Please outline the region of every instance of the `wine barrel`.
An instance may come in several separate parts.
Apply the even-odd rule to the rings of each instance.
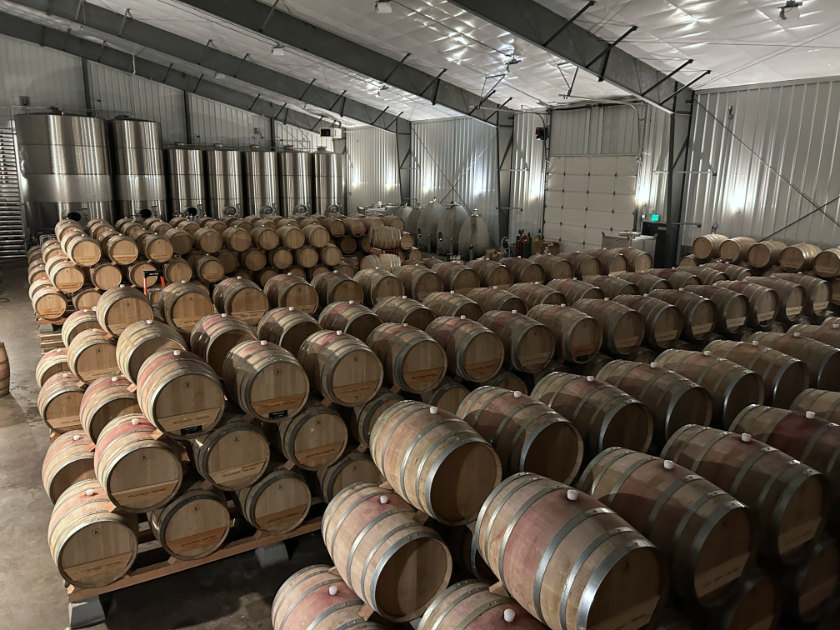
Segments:
[[[389,407],[380,417],[373,428],[370,441],[371,455],[378,468],[401,497],[439,522],[449,525],[465,524],[475,519],[485,499],[501,478],[501,466],[499,458],[489,443],[463,420],[440,413],[439,409],[420,402],[406,400]]]
[[[197,253],[193,253],[188,256],[187,260],[191,267],[196,278],[204,282],[210,283],[214,283],[218,282],[224,278],[226,271],[220,258],[209,255],[204,255]]]
[[[83,309],[70,314],[65,321],[61,328],[61,340],[65,347],[69,347],[70,344],[78,335],[86,330],[95,329],[100,329],[95,311],[91,309]]]
[[[648,624],[665,590],[665,578],[659,555],[653,545],[614,512],[595,499],[566,485],[530,473],[518,473],[504,480],[487,498],[476,523],[476,536],[480,553],[506,589],[527,611],[554,630],[573,628],[617,628],[636,630]]]
[[[77,429],[60,435],[49,446],[43,460],[41,471],[42,484],[51,502],[55,503],[64,491],[77,482],[96,478],[93,463],[93,444],[85,433]]]
[[[719,427],[728,427],[743,408],[751,404],[758,404],[764,401],[764,388],[761,376],[733,361],[714,355],[710,352],[697,352],[673,349],[663,351],[656,359],[656,363],[665,369],[669,369],[695,382],[708,392],[713,402],[713,424]]]
[[[717,321],[717,329],[722,334],[734,335],[741,331],[747,323],[748,316],[751,311],[750,305],[746,296],[734,291],[718,286],[707,286],[688,286],[684,287],[685,292],[692,293],[710,299],[715,305],[718,316]]]
[[[780,254],[788,247],[784,243],[777,241],[761,241],[750,247],[747,255],[747,259],[750,266],[757,269],[763,269],[779,263]]]
[[[80,380],[88,384],[101,377],[119,374],[119,370],[116,359],[116,343],[108,333],[98,327],[85,330],[74,337],[67,349],[67,362],[71,372]]]
[[[467,266],[478,274],[481,286],[488,287],[506,287],[514,282],[513,275],[509,269],[500,263],[486,258],[480,258],[468,262]]]
[[[311,493],[308,485],[300,473],[296,471],[288,470],[283,465],[274,465],[262,478],[250,486],[236,491],[236,502],[242,514],[250,525],[262,532],[273,535],[279,535],[294,530],[302,523],[309,511],[311,504]]]
[[[474,533],[475,522],[466,525],[450,528],[446,540],[455,564],[468,573],[481,580],[496,581],[495,577],[478,551],[477,544]]]
[[[161,290],[157,307],[162,318],[167,324],[181,333],[188,334],[192,331],[198,321],[214,312],[213,305],[206,288],[197,284],[184,281],[170,284]]]
[[[584,299],[604,299],[604,293],[596,286],[584,281],[572,279],[559,279],[550,281],[545,285],[559,292],[565,296],[568,304],[573,304],[579,300]]]
[[[302,247],[306,244],[306,237],[300,228],[295,225],[288,224],[282,226],[277,229],[277,232],[283,247],[293,250],[296,250]]]
[[[822,390],[818,389],[809,388],[802,391],[793,401],[790,406],[791,409],[799,411],[812,411],[818,416],[836,423],[840,423],[840,392]]]
[[[718,281],[715,286],[743,294],[749,302],[749,309],[747,313],[747,321],[749,325],[758,328],[766,328],[773,319],[779,307],[779,297],[772,289],[762,285],[744,281]]]
[[[324,330],[311,335],[301,345],[298,355],[298,360],[307,373],[312,387],[327,400],[343,406],[358,406],[372,399],[381,386],[383,379],[383,368],[375,353],[359,339],[342,331]]]
[[[30,297],[33,309],[37,317],[47,320],[57,320],[61,318],[67,309],[67,300],[64,294],[47,281],[46,283],[37,284],[33,284],[34,290],[30,293]]]
[[[205,487],[204,483],[196,481],[185,485],[179,494],[167,505],[151,512],[148,519],[151,532],[166,552],[173,557],[182,560],[194,560],[208,556],[220,548],[227,537],[231,522],[224,495],[217,490]]]
[[[294,263],[294,256],[291,250],[278,247],[269,252],[267,258],[267,262],[277,269],[283,271],[289,269]]]
[[[169,228],[161,234],[170,244],[175,255],[182,256],[187,254],[192,250],[193,244],[192,236],[185,230],[177,228]]]
[[[713,331],[717,317],[717,309],[714,303],[706,297],[688,291],[672,289],[656,289],[650,292],[650,297],[667,302],[675,306],[683,314],[683,334],[688,340],[701,341],[707,338]]]
[[[192,437],[212,430],[221,419],[224,405],[224,394],[218,378],[213,372],[209,365],[193,354],[179,350],[154,353],[143,364],[138,374],[137,385],[138,402],[143,413],[155,426],[168,435],[178,438]],[[191,391],[189,396],[183,395],[186,387]]]
[[[365,482],[378,484],[383,481],[381,474],[369,456],[356,451],[351,451],[333,464],[317,471],[317,477],[322,497],[327,504],[334,498],[336,494],[346,487],[355,483]]]
[[[613,385],[598,381],[594,377],[556,372],[552,372],[541,379],[532,390],[532,397],[546,404],[575,425],[583,437],[588,457],[614,446],[623,447],[643,452],[647,451],[653,438],[653,419],[647,408],[640,402]]]
[[[836,624],[837,617],[832,615],[832,602],[836,600],[837,585],[840,581],[840,550],[835,539],[824,536],[819,539],[806,559],[798,566],[790,569],[781,575],[781,590],[780,597],[783,607],[789,616],[804,623],[813,623],[823,619]]]
[[[396,323],[406,323],[419,329],[424,330],[435,318],[435,314],[428,308],[416,300],[403,296],[386,298],[377,303],[373,308],[373,312],[384,321],[388,321]]]
[[[806,338],[813,339],[840,349],[840,324],[833,323],[830,325],[825,325],[795,324],[788,329],[788,334],[793,334],[797,333]]]
[[[123,265],[129,265],[135,262],[139,255],[139,250],[136,243],[131,239],[123,235],[115,234],[100,242],[102,242],[104,252],[109,259],[116,264]],[[192,242],[190,242],[190,249],[192,246]]]
[[[366,342],[379,358],[383,366],[385,380],[403,391],[419,394],[436,388],[445,376],[447,367],[447,358],[444,350],[434,339],[424,332],[406,324],[385,323],[373,329],[367,338]]]
[[[808,366],[811,387],[836,391],[840,390],[840,350],[822,342],[805,337],[796,332],[789,334],[766,332],[758,332],[747,337],[744,341],[756,341],[761,345],[777,350],[801,360]]]
[[[741,281],[751,276],[750,270],[745,267],[733,264],[721,262],[714,262],[710,263],[705,263],[700,266],[701,269],[711,269],[721,273],[725,276],[724,280]]]
[[[528,373],[537,373],[546,367],[555,354],[554,332],[546,326],[535,320],[515,311],[488,311],[482,315],[478,322],[496,333],[503,343],[505,348],[505,365],[511,369]]]
[[[398,402],[402,401],[404,396],[382,389],[369,401],[353,409],[352,417],[348,421],[351,436],[363,447],[369,447],[370,434],[374,425],[384,411]]]
[[[375,268],[367,268],[359,271],[353,276],[352,281],[358,284],[361,288],[363,292],[363,299],[365,304],[371,307],[380,301],[389,297],[399,296],[403,295],[403,283],[393,274],[386,270]],[[345,301],[343,299],[332,301]]]
[[[138,513],[148,511],[167,504],[175,496],[182,482],[182,469],[179,452],[173,441],[161,434],[146,418],[139,414],[116,417],[104,427],[98,437],[94,458],[94,467],[97,479],[111,501],[122,510]]]
[[[713,405],[710,393],[692,381],[655,363],[645,364],[626,361],[612,361],[601,368],[596,375],[597,379],[618,387],[647,406],[654,420],[654,444],[662,445],[681,427],[688,424],[708,425],[712,419]]]
[[[519,257],[507,257],[499,260],[499,263],[510,269],[514,283],[531,283],[536,282],[541,284],[545,282],[546,278],[545,274],[541,266],[525,258]]]
[[[195,248],[207,254],[215,254],[221,250],[224,244],[222,236],[219,232],[211,228],[201,227],[193,232],[192,237]]]
[[[401,281],[405,294],[415,300],[422,300],[430,293],[443,291],[443,279],[432,271],[424,267],[416,265],[408,265],[399,267],[394,270],[394,274]]]
[[[139,234],[135,239],[139,249],[147,259],[154,263],[164,263],[171,259],[174,254],[174,248],[168,239],[150,232]]]
[[[385,627],[374,621],[367,621],[359,617],[363,603],[328,565],[314,565],[301,570],[289,577],[279,589],[273,601],[271,614],[274,630],[291,630],[297,628],[306,628],[310,630],[328,630],[351,627],[355,630],[384,630]]]
[[[250,229],[250,236],[251,240],[255,246],[265,251],[272,251],[279,247],[280,243],[280,238],[276,230],[268,226],[255,226]]]
[[[238,261],[242,268],[252,273],[258,272],[265,268],[268,262],[266,254],[262,250],[255,248],[249,248],[239,254]]]
[[[211,366],[217,375],[222,375],[225,357],[232,348],[241,342],[257,340],[252,328],[242,321],[223,313],[209,315],[198,321],[190,336],[190,348],[194,352]]]
[[[119,336],[130,324],[140,321],[153,319],[153,309],[147,297],[141,292],[133,287],[122,285],[106,291],[101,295],[96,310],[99,327],[115,336]]]
[[[300,346],[307,337],[321,329],[316,320],[306,313],[298,310],[293,307],[273,309],[267,312],[260,321],[257,327],[257,334],[260,339],[276,344],[289,351],[292,355],[297,356]]]
[[[317,248],[323,247],[330,242],[330,234],[321,224],[311,223],[302,227],[302,231],[308,245]]]
[[[577,476],[583,457],[583,440],[575,425],[545,404],[520,392],[489,386],[481,386],[469,393],[459,406],[456,415],[471,426],[494,447],[501,461],[503,477],[518,472],[531,472],[558,481],[568,483]]]
[[[286,419],[276,425],[276,443],[285,458],[303,470],[315,471],[330,466],[340,459],[347,445],[348,439],[348,430],[342,418],[334,409],[311,403],[307,408],[291,418]]]
[[[788,455],[753,438],[748,433],[738,434],[689,424],[677,431],[663,448],[662,456],[673,460],[705,478],[755,510],[758,518],[762,550],[785,563],[794,563],[799,560],[822,530],[828,510],[829,487],[825,477],[809,467],[794,460]]]
[[[444,290],[460,294],[465,294],[472,289],[479,287],[482,283],[481,278],[478,272],[470,267],[458,262],[439,262],[432,267],[432,271],[442,279],[444,287]]]
[[[276,344],[263,341],[249,340],[235,345],[224,358],[222,374],[228,396],[247,414],[263,421],[278,421],[298,413],[304,406],[308,398],[309,386],[306,374],[292,353]]]
[[[485,628],[504,628],[510,625],[527,630],[538,630],[546,627],[530,615],[508,595],[491,592],[489,584],[470,579],[455,583],[438,596],[429,606],[419,623],[418,630],[434,630],[440,628],[457,628],[465,630]]]
[[[840,275],[840,247],[834,247],[822,251],[816,255],[813,264],[813,269],[817,276],[826,279],[833,279]]]
[[[456,415],[459,406],[469,392],[464,385],[446,376],[436,389],[421,393],[421,401],[429,405],[436,407],[449,414]]]
[[[426,333],[436,340],[446,351],[449,371],[452,375],[477,383],[482,383],[490,379],[500,370],[505,358],[505,344],[493,331],[479,323],[463,317],[437,317],[426,329]]]
[[[137,554],[137,519],[135,515],[126,513],[113,504],[95,479],[87,479],[73,484],[58,499],[53,509],[47,531],[50,554],[64,580],[78,588],[96,588],[106,586],[118,580],[126,574],[133,564]]]
[[[317,292],[321,304],[325,306],[338,302],[349,302],[364,303],[364,291],[361,285],[350,277],[344,275],[335,271],[331,273],[322,274],[312,280],[312,285]]]
[[[27,271],[27,280],[31,285],[36,280],[43,280],[49,282],[49,279],[46,273],[44,263],[39,261],[29,264]]]
[[[256,423],[250,422],[237,415],[225,417],[221,423],[210,432],[192,439],[190,445],[190,458],[198,474],[216,488],[223,491],[234,491],[250,486],[263,476],[269,465],[270,451],[269,444],[263,432]]]
[[[560,252],[557,256],[568,261],[572,266],[575,278],[581,279],[585,276],[594,275],[599,275],[601,272],[601,266],[599,261],[592,256],[578,251],[579,252]]]
[[[102,252],[98,241],[82,233],[72,233],[60,239],[62,248],[68,257],[76,264],[83,267],[91,267],[97,264],[101,260]]]
[[[637,286],[636,294],[647,294],[656,289],[669,289],[670,285],[665,280],[651,274],[642,272],[622,272],[612,278],[619,279]],[[624,293],[633,293],[631,290]],[[585,281],[591,282],[589,279]]]
[[[535,254],[528,259],[541,267],[547,280],[572,278],[574,274],[574,269],[569,261],[554,255],[548,254]]]
[[[274,276],[264,285],[265,293],[272,308],[285,307],[292,307],[298,311],[312,315],[319,309],[319,296],[315,288],[306,281],[295,275],[288,273]]]
[[[100,262],[88,269],[88,273],[91,283],[97,288],[104,291],[118,286],[122,281],[122,272],[116,265],[108,262]]]
[[[554,333],[556,353],[556,357],[571,363],[584,364],[600,350],[603,339],[603,334],[600,323],[592,317],[578,310],[560,305],[537,305],[530,309],[526,315],[546,326]]]
[[[717,282],[729,280],[725,273],[707,265],[704,265],[699,267],[683,267],[682,269],[693,274],[700,279],[702,285],[715,285]]]
[[[483,311],[496,310],[517,310],[522,313],[528,309],[522,299],[509,291],[496,287],[479,287],[469,291],[466,296],[477,303]]]
[[[812,268],[816,257],[822,250],[817,246],[809,243],[801,242],[784,248],[779,256],[778,264],[784,269],[788,271],[806,271]]]
[[[607,249],[594,249],[585,251],[584,254],[591,256],[598,260],[600,269],[598,274],[607,275],[614,275],[628,271],[629,266],[625,257],[618,251]]]
[[[741,236],[725,240],[719,245],[719,255],[722,260],[729,263],[737,263],[747,259],[750,248],[755,245],[757,241],[749,237]]]
[[[616,302],[606,300],[582,299],[574,302],[574,308],[591,316],[598,321],[602,328],[603,334],[603,347],[615,354],[628,354],[640,346],[644,338],[645,332],[645,322],[643,317],[636,311]]]
[[[36,376],[36,383],[40,389],[46,381],[46,380],[58,373],[63,372],[70,372],[67,362],[67,349],[63,347],[51,350],[43,354],[38,361],[35,372]]]
[[[351,301],[347,302],[331,302],[322,310],[318,322],[321,327],[326,330],[339,330],[352,335],[362,341],[366,340],[374,328],[382,324],[382,320],[372,311],[363,305]]]
[[[92,309],[97,306],[100,296],[102,292],[96,288],[90,287],[86,287],[73,295],[71,300],[73,305],[77,310]]]
[[[840,495],[840,428],[837,424],[818,416],[812,411],[803,412],[758,405],[751,405],[744,408],[731,423],[729,430],[740,433],[745,432],[810,466],[825,475],[831,487],[833,500],[832,509],[834,520],[840,517],[840,508],[835,501]]]
[[[269,305],[268,299],[258,285],[251,281],[238,276],[233,278],[226,278],[213,288],[213,304],[218,312],[227,314],[240,320],[250,325],[256,325],[268,309]]]
[[[664,269],[658,269],[654,268],[647,272],[655,276],[666,280],[671,288],[678,289],[694,285],[701,285],[702,281],[699,277],[684,268]]]
[[[454,291],[448,292],[437,292],[428,294],[422,303],[432,311],[439,317],[444,316],[459,317],[463,315],[470,319],[477,321],[481,317],[483,312],[480,306],[474,301]]]
[[[720,247],[729,239],[725,236],[720,234],[713,233],[698,237],[693,241],[692,248],[692,252],[697,260],[707,260],[720,257]]]
[[[645,340],[649,347],[662,350],[670,347],[680,336],[684,325],[682,313],[679,309],[667,302],[650,296],[636,295],[619,295],[614,298],[615,302],[636,310],[645,320]]]
[[[323,539],[339,573],[353,591],[372,608],[386,619],[404,621],[419,617],[429,604],[448,584],[452,568],[452,559],[442,539],[430,528],[415,522],[411,507],[394,492],[379,488],[376,484],[361,483],[350,486],[339,492],[329,504],[324,514],[322,528]],[[374,566],[377,570],[366,570]]]
[[[819,318],[825,316],[830,303],[831,289],[829,283],[824,280],[800,273],[778,273],[771,277],[792,282],[801,286],[805,289],[807,299],[804,306],[804,312],[807,316]]]
[[[95,381],[86,389],[80,403],[79,414],[81,427],[93,443],[97,442],[100,434],[105,426],[113,419],[121,416],[133,414],[140,414],[140,410],[135,393],[129,389],[131,382],[123,376],[112,376],[102,378]]]
[[[137,383],[137,376],[142,365],[151,355],[164,350],[186,350],[184,339],[175,329],[161,322],[150,320],[130,324],[117,341],[116,354],[116,361],[120,372],[132,383]]]
[[[224,243],[227,248],[235,252],[244,252],[251,246],[252,242],[250,232],[243,227],[239,226],[232,226],[225,229],[222,233],[222,238]]]
[[[400,247],[402,235],[402,231],[397,228],[384,225],[376,225],[371,227],[368,233],[370,246],[386,250],[394,250]]]
[[[674,462],[624,448],[612,447],[596,455],[581,475],[578,487],[615,511],[667,554],[676,591],[682,596],[705,607],[714,606],[725,600],[748,567],[757,535],[749,509],[731,496],[720,491],[716,486]]]
[[[56,257],[46,262],[45,266],[45,270],[51,283],[59,290],[67,294],[72,293],[81,289],[85,281],[85,276],[81,269],[75,264],[65,257]]]
[[[742,342],[723,340],[714,340],[706,346],[705,351],[738,364],[758,374],[763,379],[765,395],[764,403],[787,408],[792,402],[809,384],[808,366],[802,361],[782,352],[761,345],[757,342]]]
[[[193,276],[192,268],[187,261],[179,257],[174,257],[164,264],[162,269],[167,285],[176,283],[187,282],[191,280]]]
[[[541,284],[533,283],[517,283],[509,286],[508,291],[514,294],[524,301],[526,309],[516,309],[524,313],[529,309],[541,304],[561,305],[566,303],[567,299],[561,292]],[[513,310],[511,309],[483,309],[486,310]]]
[[[125,278],[136,288],[145,291],[149,288],[158,284],[158,277],[154,275],[147,276],[148,273],[156,272],[157,268],[154,264],[146,260],[139,260],[134,263],[123,270]]]
[[[653,267],[653,257],[649,252],[634,248],[616,248],[611,250],[622,255],[626,261],[628,272],[644,273]]]

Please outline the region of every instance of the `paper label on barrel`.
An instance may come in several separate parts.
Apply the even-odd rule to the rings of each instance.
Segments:
[[[822,518],[816,517],[798,524],[785,532],[780,534],[778,540],[778,546],[780,554],[785,554],[802,546],[812,540],[819,528],[822,522]]]
[[[625,610],[622,614],[607,619],[596,625],[591,626],[589,630],[635,630],[648,624],[658,603],[660,598],[658,597],[653,597]]]
[[[174,415],[170,416],[156,417],[157,424],[163,428],[166,432],[176,432],[181,429],[189,427],[199,427],[213,422],[219,413],[219,408],[210,408],[212,409],[197,410],[182,414]]]
[[[71,566],[64,567],[65,572],[71,581],[77,581],[88,582],[100,576],[112,576],[117,573],[128,568],[128,563],[132,558],[133,552],[129,551],[124,553],[118,554]]]
[[[742,553],[730,559],[695,576],[695,587],[698,597],[702,598],[716,590],[738,579],[743,572],[745,566],[749,558],[749,553]]]
[[[288,410],[284,409],[282,410],[272,411],[268,413],[268,417],[270,420],[274,420],[286,418],[288,415]]]
[[[228,528],[223,526],[177,539],[166,541],[167,545],[174,553],[183,554],[187,552],[215,546],[225,534]]]

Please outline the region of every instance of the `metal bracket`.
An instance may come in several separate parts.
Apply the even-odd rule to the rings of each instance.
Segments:
[[[276,121],[279,116],[284,110],[287,106],[287,103],[283,103],[278,110],[272,119]]]
[[[694,59],[689,59],[677,68],[667,75],[661,78],[661,79],[641,93],[641,97],[646,95],[658,87],[667,80],[671,78],[676,74],[692,63],[693,63]]]
[[[386,113],[390,106],[386,106],[372,122],[371,125],[374,125],[379,119],[381,117]]]
[[[548,47],[551,42],[553,41],[570,26],[586,11],[595,4],[595,0],[590,0],[586,5],[570,18],[545,41],[542,45],[544,47]]]
[[[498,113],[511,101],[513,97],[510,97],[500,104],[497,104],[495,110],[490,113],[487,117],[482,120],[489,123],[490,119],[494,116],[498,116]]]
[[[713,71],[709,69],[705,71],[697,77],[688,83],[682,86],[677,90],[669,96],[659,103],[661,106],[665,106],[665,104],[672,99],[675,99],[678,95],[701,79],[710,74]]]
[[[482,97],[476,105],[469,111],[468,115],[472,115],[476,110],[481,108],[484,103],[494,94],[495,94],[496,90],[491,90],[486,96]]]
[[[404,112],[400,112],[394,119],[391,123],[390,122],[386,128],[389,131],[392,124],[396,126],[403,113]]]
[[[336,106],[341,100],[344,96],[348,90],[344,89],[339,95],[329,108],[328,107],[329,111],[333,111]]]
[[[302,92],[298,97],[298,100],[303,100],[304,97],[309,90],[314,84],[316,80],[316,79],[313,78],[312,80]]]
[[[387,84],[392,76],[399,68],[409,57],[412,53],[406,53],[402,59],[396,63],[394,67],[385,77],[382,81],[383,84]]]
[[[636,25],[632,26],[616,40],[609,44],[605,49],[589,62],[586,64],[586,68],[589,68],[602,57],[604,57],[604,61],[601,69],[598,75],[598,81],[603,82],[609,60],[610,54],[615,46],[617,45],[632,33],[638,29]]]
[[[128,18],[131,18],[131,9],[129,8],[124,12],[120,26],[118,32],[118,36],[122,36],[126,23]]]
[[[324,116],[321,116],[316,122],[310,130],[310,131],[314,131],[320,124],[321,122],[324,118]]]
[[[252,111],[252,109],[259,99],[261,95],[262,94],[258,93],[257,94],[252,101],[248,108],[248,111]]]
[[[446,71],[446,69],[444,69],[439,73],[420,91],[419,96],[423,97],[428,89],[433,85],[440,80],[442,76]]]

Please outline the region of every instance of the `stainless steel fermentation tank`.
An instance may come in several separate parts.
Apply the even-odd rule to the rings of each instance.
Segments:
[[[84,222],[96,218],[114,221],[114,204],[106,125],[103,119],[55,114],[21,114],[14,117],[19,159],[20,183],[28,229],[34,232],[51,231],[60,218],[73,218]]]
[[[245,213],[258,216],[279,214],[281,210],[279,173],[278,166],[278,154],[272,151],[265,151],[252,147],[251,150],[245,151],[243,155],[247,201]]]
[[[152,121],[125,119],[109,120],[111,139],[111,151],[113,159],[114,185],[118,215],[146,219],[153,216],[168,219],[166,196],[166,177],[162,148],[160,124]]]
[[[290,216],[296,214],[311,214],[313,210],[312,195],[313,164],[310,153],[294,151],[285,151],[280,154],[280,168],[282,183],[282,207],[284,216]]]
[[[199,149],[192,149],[177,147],[166,150],[167,174],[170,212],[172,216],[200,216],[205,214],[207,206],[204,174],[203,152]]]
[[[244,206],[242,172],[240,151],[217,148],[205,150],[205,164],[207,183],[207,214],[218,218],[232,215],[243,216]]]
[[[345,202],[345,184],[343,156],[335,153],[319,151],[312,154],[314,182],[313,211],[319,214],[343,213]]]

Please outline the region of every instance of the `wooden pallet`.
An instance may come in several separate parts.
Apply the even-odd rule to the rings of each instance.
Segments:
[[[56,326],[51,323],[41,323],[39,326],[39,340],[41,353],[44,353],[50,350],[63,347],[64,345],[62,339],[60,326]]]
[[[171,575],[237,555],[273,545],[317,531],[321,528],[321,517],[319,516],[307,520],[294,530],[280,535],[272,535],[259,532],[227,543],[214,553],[201,559],[183,560],[172,558],[130,570],[124,577],[109,585],[95,588],[81,588],[70,585],[66,590],[69,604],[82,602],[105,594]]]

